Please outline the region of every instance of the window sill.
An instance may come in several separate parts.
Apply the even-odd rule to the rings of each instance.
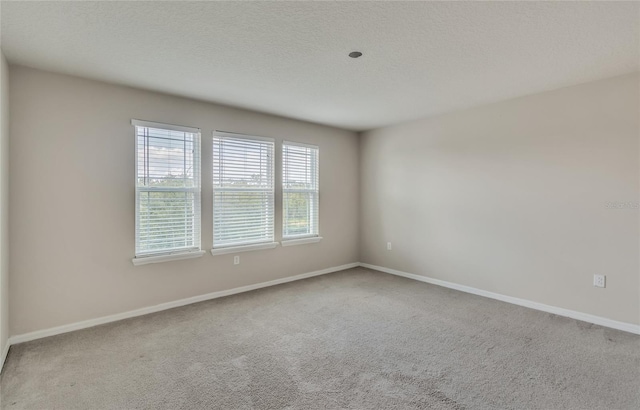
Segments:
[[[141,257],[137,257],[132,259],[132,263],[136,266],[148,264],[179,260],[196,258],[201,257],[205,254],[205,251],[190,251],[188,252],[162,255]]]
[[[225,254],[252,251],[260,250],[271,249],[275,248],[278,244],[277,242],[270,242],[268,243],[264,243],[248,245],[236,246],[224,247],[211,249],[211,254],[214,256]]]
[[[281,243],[283,247],[290,246],[301,245],[320,242],[323,238],[318,236],[314,237],[310,237],[298,239],[294,239],[284,240]]]

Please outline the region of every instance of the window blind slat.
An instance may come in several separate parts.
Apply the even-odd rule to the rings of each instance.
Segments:
[[[213,136],[213,237],[214,248],[232,245],[245,245],[273,241],[274,235],[274,142],[266,139],[251,139],[227,134]]]
[[[136,141],[136,257],[154,255],[185,250],[200,249],[200,133],[187,131],[195,129],[169,125],[164,128],[156,128],[135,123]]]
[[[283,171],[282,185],[283,189],[283,239],[299,238],[305,236],[318,236],[319,232],[319,148],[304,144],[289,143],[285,142],[282,147]]]

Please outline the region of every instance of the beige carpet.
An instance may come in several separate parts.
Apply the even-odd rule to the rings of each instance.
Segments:
[[[2,409],[339,409],[615,409],[640,409],[640,337],[633,335],[373,271],[359,268],[211,301],[19,345],[12,346],[1,381]]]

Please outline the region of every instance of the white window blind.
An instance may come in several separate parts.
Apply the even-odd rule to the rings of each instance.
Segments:
[[[215,132],[213,140],[213,247],[216,248],[273,242],[274,235],[274,140],[265,138],[244,136],[229,133]]]
[[[200,166],[200,129],[131,120],[135,127],[136,141],[136,257],[152,256],[199,250],[201,245],[200,231],[201,203]]]
[[[315,146],[285,141],[282,148],[283,154],[283,239],[291,239],[318,236],[319,232],[319,149]]]

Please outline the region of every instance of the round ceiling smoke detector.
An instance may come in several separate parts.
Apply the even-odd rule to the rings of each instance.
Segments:
[[[362,54],[362,53],[358,51],[354,51],[350,53],[349,52],[349,57],[354,58],[358,58],[363,55]]]

